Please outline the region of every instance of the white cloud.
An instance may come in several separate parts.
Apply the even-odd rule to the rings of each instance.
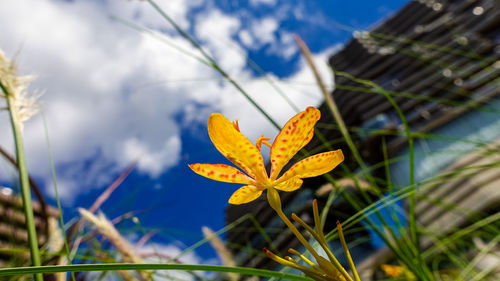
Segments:
[[[138,161],[138,168],[144,170],[149,171],[152,176],[155,177],[159,176],[166,168],[174,165],[178,162],[179,156],[176,154],[172,154],[172,151],[180,151],[181,147],[181,142],[179,136],[170,136],[165,142],[163,146],[158,149],[153,154],[146,143],[135,138],[125,140],[122,149],[126,162]]]
[[[238,34],[239,39],[245,48],[253,50],[257,50],[266,45],[266,54],[279,56],[286,60],[290,59],[298,50],[292,33],[285,30],[279,30],[279,20],[275,17],[264,17],[266,18],[253,19],[249,29],[241,29]]]
[[[284,59],[290,59],[294,54],[298,52],[298,48],[295,42],[294,35],[289,32],[280,31],[280,37],[279,44],[276,44],[270,48],[269,52],[272,53],[280,54]]]
[[[176,257],[180,255],[178,262],[185,264],[218,264],[217,259],[204,260],[192,251],[184,254],[180,246],[175,243],[169,244],[149,243],[137,251],[138,253],[144,255],[148,255],[149,257],[144,259],[144,263],[163,263],[170,258]],[[153,278],[156,280],[172,280],[171,277],[175,280],[196,280],[194,275],[185,271],[157,271]],[[207,278],[215,276],[210,272],[196,272],[197,275]]]
[[[276,38],[275,37],[274,33],[278,30],[278,25],[277,20],[269,17],[268,18],[258,19],[260,20],[255,20],[255,22],[252,26],[252,30],[254,34],[254,36],[258,39],[260,44],[265,44],[274,42]]]
[[[254,45],[254,39],[248,30],[241,30],[238,35],[239,37],[239,38],[245,47],[249,47]]]
[[[63,195],[72,196],[79,185],[70,183],[85,174],[85,181],[78,183],[87,187],[97,187],[109,181],[112,173],[124,167],[133,160],[138,160],[138,168],[154,177],[176,163],[180,153],[179,130],[172,115],[190,100],[183,93],[187,90],[175,85],[164,85],[134,91],[130,90],[135,86],[167,77],[188,77],[194,73],[201,73],[201,66],[196,62],[172,53],[154,39],[139,34],[109,19],[108,13],[114,13],[113,8],[128,6],[122,1],[111,2],[107,8],[96,2],[11,1],[8,9],[2,9],[0,28],[9,40],[2,41],[0,47],[12,56],[22,45],[19,56],[21,70],[41,74],[33,86],[45,90],[42,100],[57,167],[64,166],[59,175]],[[49,172],[44,133],[41,116],[26,124],[26,145],[29,164],[35,174],[48,176]],[[136,140],[138,147],[133,159],[129,148],[130,140]],[[94,159],[91,167],[84,167],[80,162]],[[181,46],[187,44],[179,38],[173,38]],[[172,65],[184,65],[181,69],[173,70]],[[3,144],[12,147],[10,140],[2,140]],[[8,123],[2,123],[2,129],[8,130]],[[120,2],[119,6],[113,4]]]
[[[142,1],[110,1],[107,5],[108,11],[112,11],[112,15],[138,22],[151,28],[164,30],[165,29],[173,31],[173,29],[169,26],[165,25],[166,21],[160,14],[149,5],[147,5]],[[154,2],[171,17],[178,25],[184,29],[190,28],[190,23],[187,16],[189,9],[200,6],[203,2],[203,0],[192,0],[188,1],[170,0],[158,0]]]
[[[245,59],[238,54],[245,53],[238,45],[234,44],[232,37],[236,35],[240,27],[240,22],[237,18],[227,15],[216,9],[214,9],[198,16],[195,26],[195,32],[197,37],[201,39],[204,46],[222,67],[225,71],[234,76],[240,76],[245,66]]]
[[[278,0],[250,0],[250,4],[253,6],[265,5],[274,6],[276,5],[277,1]]]
[[[19,51],[17,59],[22,73],[32,73],[40,75],[32,87],[45,91],[42,100],[58,175],[60,193],[67,205],[81,192],[108,184],[115,174],[136,159],[140,171],[154,177],[176,164],[181,154],[180,126],[174,118],[177,113],[184,112],[187,120],[206,122],[207,113],[193,109],[193,103],[206,105],[225,114],[231,119],[239,118],[242,130],[253,140],[263,134],[273,137],[277,132],[247,100],[230,84],[222,80],[215,71],[150,36],[144,35],[110,19],[109,15],[115,15],[137,23],[168,31],[168,26],[147,3],[139,1],[72,1],[7,0],[0,12],[0,46],[10,58]],[[191,21],[187,12],[201,2],[164,0],[159,2],[182,27],[192,27],[203,45],[217,60],[272,117],[282,125],[295,113],[263,78],[254,78],[246,66],[246,50],[235,41],[238,35],[247,44],[269,44],[279,46],[272,50],[288,57],[297,52],[289,33],[279,33],[280,40],[276,38],[278,23],[272,19],[265,19],[251,31],[242,31],[239,19],[212,8]],[[48,192],[52,191],[43,121],[39,115],[27,123],[25,129],[25,143],[30,171],[35,175],[46,180]],[[315,86],[301,87],[283,83],[283,92],[302,109],[309,105],[319,105],[321,96]],[[7,133],[0,141],[0,145],[12,149],[13,145],[7,116],[3,112],[0,116],[0,130]],[[287,80],[313,81],[309,70],[302,61],[296,73]],[[179,36],[168,33],[167,40],[186,51],[198,53],[193,47]],[[329,52],[316,56],[326,80],[331,80],[330,73],[325,67]],[[177,82],[186,79],[197,79],[219,77],[194,83]]]
[[[238,36],[245,48],[256,50],[267,44],[273,45],[274,44],[279,44],[280,42],[276,40],[276,36],[275,33],[277,32],[279,24],[275,18],[268,17],[264,18],[253,19],[250,24],[248,29],[243,29],[239,32]]]

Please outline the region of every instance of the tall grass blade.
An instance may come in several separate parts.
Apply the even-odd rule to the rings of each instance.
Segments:
[[[66,256],[67,261],[68,265],[72,263],[67,236],[65,228],[64,217],[59,195],[57,184],[57,180],[53,158],[53,156],[49,137],[47,124],[43,110],[42,109],[41,114],[43,121],[47,147],[49,157],[49,161],[51,169],[51,174],[53,183],[57,206],[59,214],[59,224],[60,224],[63,237],[64,245],[64,252]],[[71,273],[71,277],[73,281],[75,281],[74,273]]]

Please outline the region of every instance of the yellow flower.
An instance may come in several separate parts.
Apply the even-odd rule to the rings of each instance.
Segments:
[[[397,265],[383,264],[380,267],[385,274],[390,277],[405,277],[407,281],[408,280],[415,280],[415,275],[405,267]]]
[[[321,116],[320,111],[312,107],[308,107],[305,111],[300,112],[287,122],[272,144],[265,142],[270,139],[263,136],[257,140],[255,145],[239,132],[238,122],[231,123],[226,117],[218,113],[213,113],[208,120],[208,132],[211,140],[216,148],[228,159],[245,173],[231,166],[223,164],[209,164],[201,163],[188,165],[194,172],[208,178],[219,181],[243,184],[245,185],[232,194],[229,200],[230,204],[242,204],[250,202],[258,198],[266,188],[273,188],[283,191],[293,191],[299,188],[303,183],[302,178],[313,177],[329,172],[345,159],[341,150],[332,151],[313,155],[298,162],[278,178],[283,168],[299,150],[303,148],[312,138],[314,134],[314,126]],[[270,156],[271,165],[269,177],[266,170],[260,150],[262,143],[271,147]]]

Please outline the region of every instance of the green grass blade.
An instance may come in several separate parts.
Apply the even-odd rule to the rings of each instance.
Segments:
[[[109,264],[85,264],[71,265],[49,266],[18,267],[16,268],[4,268],[0,269],[0,277],[31,274],[42,274],[64,272],[80,272],[103,271],[130,270],[164,270],[199,271],[222,272],[226,272],[257,276],[278,278],[283,280],[298,281],[310,281],[313,279],[306,277],[284,273],[268,270],[242,267],[232,267],[212,265],[199,265],[177,264],[140,264],[118,263],[111,263]]]
[[[49,137],[47,124],[44,112],[45,111],[41,110],[41,115],[43,120],[44,130],[49,158],[49,161],[51,170],[51,174],[54,186],[54,190],[59,214],[59,221],[61,228],[62,233],[64,242],[64,252],[67,258],[68,265],[72,263],[69,248],[68,241],[65,229],[64,219],[63,212],[60,201],[57,184],[57,180],[53,158],[53,156]],[[75,277],[73,273],[71,273],[72,280],[75,281]]]

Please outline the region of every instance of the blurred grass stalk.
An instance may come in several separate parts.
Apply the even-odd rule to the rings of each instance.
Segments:
[[[142,260],[134,251],[129,243],[122,237],[118,231],[114,226],[102,213],[98,217],[91,212],[83,208],[79,208],[78,210],[82,217],[93,225],[98,232],[109,240],[123,256],[122,257],[122,261],[130,263],[141,264]],[[145,281],[152,280],[150,274],[144,271],[137,271],[141,281]],[[129,278],[130,276],[125,279],[130,280],[134,280]],[[122,273],[121,275],[123,278],[124,276]]]
[[[33,77],[28,76],[17,76],[15,64],[7,59],[0,50],[0,87],[2,90],[1,96],[6,100],[6,109],[9,113],[10,117],[16,151],[16,155],[19,174],[19,178],[22,196],[23,207],[25,216],[32,263],[35,266],[40,266],[41,262],[38,244],[31,199],[31,195],[23,143],[23,132],[24,122],[36,113],[35,103],[36,97],[28,96],[26,90]],[[42,274],[35,274],[35,280],[40,281],[44,280]]]
[[[325,99],[325,103],[331,112],[336,122],[341,133],[354,156],[356,160],[360,165],[363,171],[363,173],[368,170],[368,169],[352,140],[344,122],[336,104],[326,87],[314,63],[311,53],[309,49],[302,39],[296,34],[294,36],[298,47],[306,60],[313,73],[317,83]]]
[[[216,233],[209,228],[210,227],[203,226],[202,231],[205,238],[208,239],[212,247],[216,252],[222,262],[223,266],[235,267],[236,263],[232,254],[227,248],[222,240],[218,237]],[[226,274],[228,281],[238,281],[240,277],[237,273],[228,273]]]

